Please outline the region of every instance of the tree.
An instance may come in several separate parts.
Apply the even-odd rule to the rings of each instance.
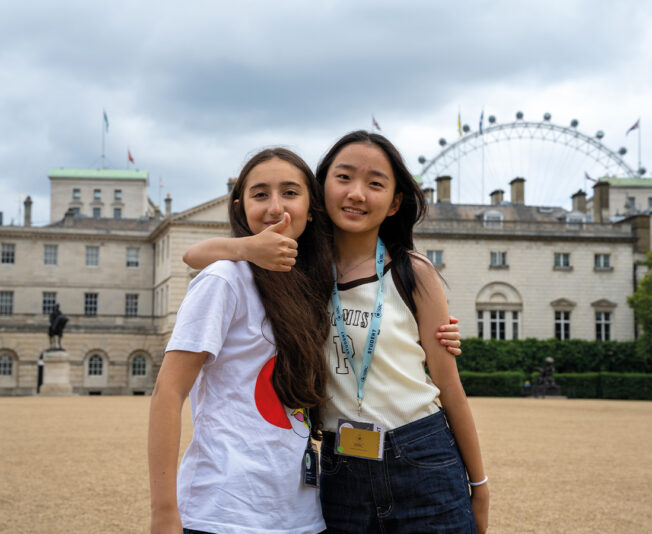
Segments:
[[[638,341],[638,348],[645,356],[652,357],[652,252],[648,252],[647,257],[643,264],[649,268],[648,273],[641,279],[635,292],[627,299],[629,305],[635,312],[636,321],[642,326],[643,332]]]

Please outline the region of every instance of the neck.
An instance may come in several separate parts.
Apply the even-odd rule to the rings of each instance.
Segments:
[[[336,260],[341,267],[371,256],[375,254],[378,235],[378,231],[374,232],[355,234],[344,232],[334,228],[334,240]]]

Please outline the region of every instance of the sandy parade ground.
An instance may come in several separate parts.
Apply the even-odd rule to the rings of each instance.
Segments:
[[[652,533],[652,402],[546,399],[471,398],[471,403],[479,431],[492,497],[490,533]],[[147,533],[149,520],[146,442],[149,397],[120,397],[0,398],[0,533]],[[186,405],[182,443],[185,449],[191,435],[189,411]]]

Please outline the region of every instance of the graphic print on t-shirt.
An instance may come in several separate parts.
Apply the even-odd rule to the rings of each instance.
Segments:
[[[257,377],[254,393],[256,407],[260,415],[269,423],[280,428],[292,430],[298,435],[302,437],[308,437],[309,430],[304,410],[300,409],[291,410],[283,405],[275,391],[273,386],[272,377],[276,356],[272,356],[263,366]]]

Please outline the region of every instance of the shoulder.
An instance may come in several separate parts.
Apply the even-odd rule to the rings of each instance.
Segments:
[[[415,252],[410,252],[410,259],[414,274],[416,283],[416,287],[413,293],[417,309],[417,320],[429,317],[433,314],[441,310],[446,304],[446,298],[439,275],[430,261],[424,256]]]
[[[411,264],[417,285],[417,291],[420,285],[429,285],[434,283],[436,285],[441,286],[438,273],[435,268],[427,257],[415,251],[411,251],[409,254]]]
[[[211,264],[202,270],[191,282],[189,289],[199,285],[212,285],[222,282],[234,289],[243,284],[247,284],[254,279],[248,262],[242,261],[219,260]]]

